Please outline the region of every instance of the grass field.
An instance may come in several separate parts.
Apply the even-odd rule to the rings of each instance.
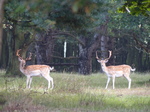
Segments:
[[[51,73],[51,75],[54,79],[54,90],[46,90],[47,85],[47,81],[42,77],[34,77],[32,82],[31,89],[26,89],[26,76],[20,77],[4,77],[4,71],[0,71],[0,111],[5,112],[149,112],[150,110],[150,73],[131,73],[132,82],[130,91],[127,89],[128,83],[126,79],[122,77],[123,78],[117,78],[115,85],[116,89],[112,90],[112,82],[110,82],[108,90],[104,90],[107,78],[105,74],[99,73],[86,76],[76,74],[62,73]]]

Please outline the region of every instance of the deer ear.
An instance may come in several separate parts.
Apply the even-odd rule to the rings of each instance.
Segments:
[[[100,64],[100,60],[98,59],[97,60]]]

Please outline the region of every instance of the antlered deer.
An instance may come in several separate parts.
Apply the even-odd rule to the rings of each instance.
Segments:
[[[54,78],[50,77],[49,73],[50,75],[50,71],[54,69],[54,67],[52,67],[45,65],[32,65],[26,66],[26,60],[31,60],[31,58],[32,54],[30,52],[30,56],[28,58],[24,59],[21,57],[19,53],[21,49],[19,49],[18,51],[17,49],[16,56],[18,56],[18,60],[20,61],[20,70],[27,78],[26,83],[26,87],[29,88],[30,88],[31,83],[32,81],[32,77],[35,76],[41,76],[45,78],[48,82],[48,90],[50,87],[50,81],[52,85],[51,89],[53,89],[54,85],[53,84],[53,79]]]
[[[108,77],[105,89],[107,89],[108,85],[110,81],[111,76],[112,77],[113,85],[113,90],[115,88],[115,84],[114,86],[115,81],[115,77],[119,77],[124,76],[128,81],[128,89],[132,88],[131,87],[131,78],[129,77],[130,75],[130,71],[135,71],[135,69],[133,69],[128,65],[124,65],[110,66],[106,66],[106,64],[110,58],[112,54],[112,51],[109,51],[109,57],[105,59],[102,59],[98,58],[97,51],[96,52],[96,58],[97,60],[101,65],[102,70],[106,73],[107,77]]]

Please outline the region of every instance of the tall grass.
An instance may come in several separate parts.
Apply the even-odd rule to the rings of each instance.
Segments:
[[[115,85],[116,89],[112,90],[112,83],[109,84],[109,88],[106,90],[104,90],[107,78],[104,74],[99,73],[86,76],[76,74],[62,73],[52,73],[51,75],[54,79],[54,90],[46,90],[47,85],[47,81],[42,77],[34,77],[32,82],[31,89],[26,89],[26,78],[24,75],[22,78],[18,77],[4,77],[4,73],[0,73],[0,110],[5,112],[42,112],[85,112],[83,111],[89,112],[93,112],[97,111],[102,112],[127,112],[125,111],[132,112],[148,112],[150,108],[150,80],[149,82],[150,77],[149,73],[131,73],[132,83],[131,90],[127,90],[128,82],[125,78],[117,78]]]

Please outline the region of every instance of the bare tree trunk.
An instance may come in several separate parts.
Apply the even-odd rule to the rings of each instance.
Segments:
[[[88,52],[88,48],[84,48],[83,46],[79,45],[79,73],[82,74],[86,75],[90,74],[92,69],[91,62],[91,61],[93,59],[89,58],[89,54],[92,54]]]
[[[19,69],[18,62],[16,59],[17,59],[15,53],[15,39],[16,41],[15,33],[16,35],[15,30],[15,26],[14,24],[13,29],[8,29],[10,30],[6,33],[8,33],[7,37],[7,41],[6,39],[8,46],[8,53],[9,51],[8,55],[9,53],[8,60],[8,64],[6,72],[7,75],[16,75],[20,72],[19,71],[18,67]]]
[[[3,6],[4,8],[4,1],[6,0],[0,0],[0,61],[1,61],[2,47],[2,43],[3,29],[3,23],[2,20],[3,22],[4,11]]]
[[[52,35],[52,33],[53,33],[51,29],[50,29],[48,33],[48,35],[47,33],[45,37],[46,39],[47,44],[46,47],[47,45],[46,54],[46,63],[51,63],[52,61],[53,52],[54,48],[55,40]]]
[[[36,62],[38,64],[43,64],[44,62],[45,57],[46,59],[45,54],[45,46],[43,42],[43,35],[42,37],[43,33],[39,33],[41,34],[37,34],[36,37],[35,48]]]
[[[51,34],[53,32],[49,31],[48,34],[44,33],[41,33],[36,36],[35,50],[36,58],[36,63],[39,64],[51,63],[52,59],[53,52],[55,39],[53,38]]]
[[[106,36],[101,36],[101,43],[100,48],[102,53],[101,54],[101,58],[105,59],[106,57],[107,59],[108,49],[107,44],[107,40],[108,40]]]
[[[92,70],[92,60],[93,52],[95,57],[95,52],[98,47],[99,47],[101,39],[101,37],[102,36],[98,35],[94,37],[94,41],[89,45],[81,46],[83,45],[79,44],[79,73],[84,75],[88,75],[91,74]],[[83,42],[86,44],[85,40],[88,38],[82,38]]]

